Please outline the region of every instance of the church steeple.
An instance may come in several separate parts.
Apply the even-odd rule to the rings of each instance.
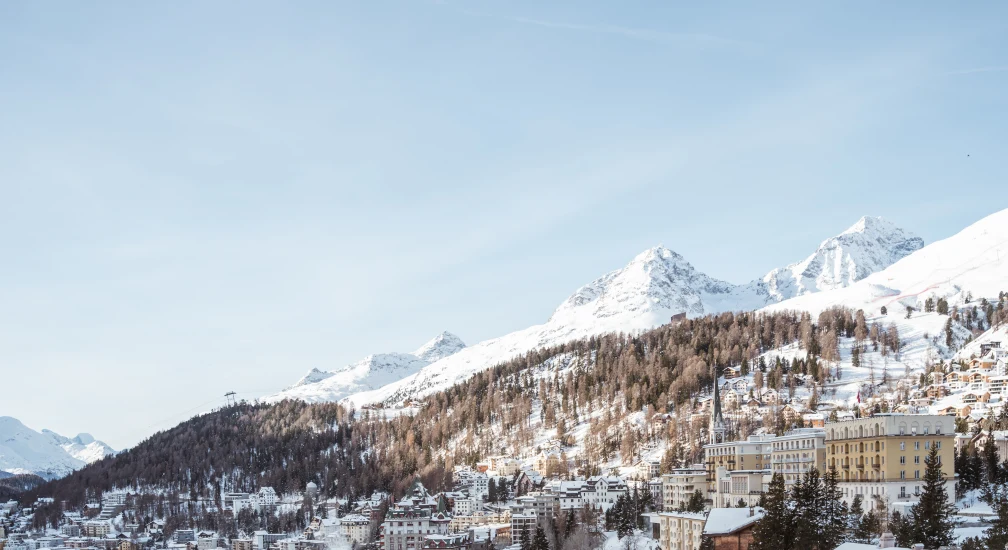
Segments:
[[[725,441],[726,429],[722,413],[717,372],[715,367],[713,395],[713,404],[710,428],[710,443],[720,443]]]

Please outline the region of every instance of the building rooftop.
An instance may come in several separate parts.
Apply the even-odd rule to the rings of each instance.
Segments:
[[[720,535],[733,533],[750,525],[761,519],[764,513],[764,509],[757,507],[752,508],[715,508],[711,510],[704,528],[703,535]]]

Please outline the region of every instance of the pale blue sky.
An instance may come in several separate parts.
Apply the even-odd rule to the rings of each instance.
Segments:
[[[574,2],[343,2],[1,3],[0,34],[0,414],[68,434],[86,430],[120,448],[217,402],[228,389],[254,397],[290,384],[312,367],[332,369],[377,351],[410,351],[443,329],[471,343],[540,322],[575,288],[662,242],[713,276],[741,283],[803,256],[865,214],[883,215],[932,242],[1005,205],[1008,93],[1008,7],[1004,4],[836,2],[837,7],[743,2],[718,6],[581,0]]]

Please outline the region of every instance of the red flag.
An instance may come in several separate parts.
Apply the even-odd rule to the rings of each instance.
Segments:
[[[861,403],[860,390],[859,390],[857,394],[857,403],[859,404]]]

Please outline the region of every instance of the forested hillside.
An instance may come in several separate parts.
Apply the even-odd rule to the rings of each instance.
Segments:
[[[822,381],[830,375],[818,358],[835,356],[838,336],[856,333],[858,323],[853,312],[837,309],[822,314],[817,322],[796,312],[720,314],[663,326],[636,336],[608,335],[535,351],[491,369],[419,403],[411,410],[388,418],[379,410],[350,411],[339,405],[287,401],[272,405],[243,404],[201,415],[154,436],[115,457],[107,458],[32,492],[80,505],[90,496],[114,487],[157,486],[193,497],[216,498],[221,491],[248,490],[267,484],[281,491],[301,488],[309,479],[318,482],[327,495],[356,496],[378,489],[397,491],[419,473],[432,488],[440,488],[452,466],[501,451],[524,455],[534,452],[536,427],[546,426],[567,443],[575,442],[565,429],[586,422],[583,462],[589,469],[648,440],[695,441],[695,433],[637,433],[620,429],[619,421],[632,411],[675,412],[679,407],[690,412],[697,395],[709,390],[714,369],[733,366],[748,370],[763,351],[797,341],[808,348],[811,360],[794,364],[800,371]],[[768,384],[782,385],[787,365],[767,370]],[[692,446],[682,453],[696,453]]]

